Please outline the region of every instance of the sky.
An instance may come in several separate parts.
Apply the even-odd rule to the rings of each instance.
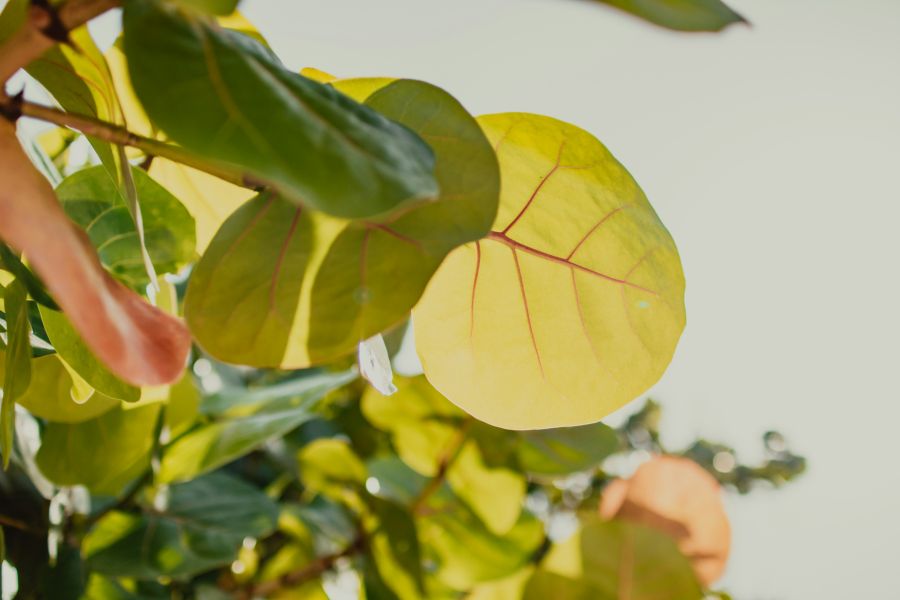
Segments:
[[[807,456],[810,470],[801,480],[778,491],[760,490],[746,497],[726,497],[735,535],[731,561],[722,584],[740,600],[843,600],[896,595],[896,541],[900,536],[900,479],[895,468],[893,439],[900,408],[897,380],[900,286],[895,262],[900,255],[896,224],[900,219],[900,76],[900,2],[893,0],[734,0],[730,3],[754,25],[733,27],[720,36],[670,33],[586,0],[290,0],[244,0],[243,9],[290,68],[314,66],[341,76],[391,75],[428,80],[455,94],[473,114],[524,110],[553,116],[581,126],[601,139],[638,180],[678,244],[687,278],[688,325],[669,371],[651,393],[665,405],[664,440],[676,447],[701,436],[733,444],[748,463],[761,458],[761,433],[773,428],[784,432],[793,450]]]
[[[762,457],[761,435],[770,428],[784,432],[793,450],[809,458],[808,474],[782,490],[725,497],[735,536],[731,562],[721,584],[739,600],[842,600],[895,596],[896,539],[900,539],[900,480],[893,461],[895,426],[900,414],[897,380],[900,286],[895,262],[900,255],[900,240],[894,230],[900,219],[900,75],[900,3],[895,0],[733,0],[729,3],[752,22],[717,35],[674,34],[586,0],[247,0],[241,6],[289,67],[314,66],[342,77],[384,75],[425,79],[453,93],[474,114],[513,111],[537,112],[574,123],[596,135],[636,177],[679,246],[687,279],[688,324],[670,369],[650,394],[665,405],[664,442],[675,448],[702,436],[736,446],[741,460],[752,462]],[[108,42],[119,28],[110,14],[93,29]],[[639,401],[609,419],[613,423],[638,406]]]

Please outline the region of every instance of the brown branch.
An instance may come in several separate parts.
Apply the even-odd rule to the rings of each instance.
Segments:
[[[5,84],[19,69],[25,67],[59,42],[64,41],[69,32],[105,12],[120,5],[120,0],[69,0],[56,7],[52,7],[49,3],[32,1],[22,26],[0,45],[0,82],[3,88],[0,92],[0,96],[6,97]]]
[[[447,473],[459,454],[468,436],[468,433],[475,421],[471,418],[467,418],[460,426],[457,433],[439,459],[435,474],[422,489],[410,506],[410,512],[414,515],[422,515],[429,498],[440,489],[446,479]]]

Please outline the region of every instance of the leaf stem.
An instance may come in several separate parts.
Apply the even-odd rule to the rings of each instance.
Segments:
[[[439,490],[446,478],[448,471],[458,456],[468,436],[469,431],[474,423],[474,419],[470,417],[463,421],[456,435],[440,457],[435,474],[423,488],[410,506],[410,512],[414,515],[420,516],[424,511],[428,499]]]

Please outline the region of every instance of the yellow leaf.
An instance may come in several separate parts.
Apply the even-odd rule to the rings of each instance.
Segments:
[[[669,363],[685,323],[683,274],[675,244],[633,178],[597,139],[575,126],[537,115],[512,113],[486,116],[478,120],[498,152],[503,183],[499,212],[489,237],[455,250],[439,269],[414,313],[417,349],[429,381],[449,399],[480,420],[508,429],[533,429],[579,425],[597,421],[642,393],[659,379]]]

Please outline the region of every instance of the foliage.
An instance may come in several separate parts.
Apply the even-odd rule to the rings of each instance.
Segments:
[[[540,114],[506,113],[475,117],[450,93],[423,81],[385,78],[338,79],[310,68],[299,73],[283,65],[231,0],[123,0],[123,37],[104,53],[93,43],[85,22],[119,3],[114,0],[9,1],[0,17],[0,76],[22,68],[58,102],[59,110],[0,93],[0,317],[0,456],[0,553],[18,572],[18,598],[321,598],[341,580],[366,598],[647,598],[689,600],[709,591],[680,538],[623,510],[601,511],[615,489],[638,489],[638,478],[615,480],[651,453],[687,456],[723,484],[747,493],[756,481],[785,482],[805,467],[775,432],[766,435],[770,460],[757,467],[738,465],[728,447],[702,440],[679,452],[666,452],[659,438],[659,406],[649,401],[617,430],[598,421],[643,393],[665,372],[685,324],[684,277],[675,243],[634,179],[598,139],[576,126]],[[716,1],[673,2],[607,2],[672,29],[717,30],[741,18]],[[389,357],[417,351],[425,374],[392,380]],[[58,126],[22,145],[13,123],[30,116]],[[83,134],[94,153],[80,164],[70,150]]]

